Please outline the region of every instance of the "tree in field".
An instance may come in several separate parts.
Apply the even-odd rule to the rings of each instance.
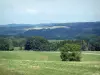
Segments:
[[[42,37],[30,37],[32,38],[28,38],[26,41],[25,46],[25,50],[32,50],[41,51],[45,51],[43,50],[47,51],[49,48],[48,44],[49,44],[48,40]]]
[[[60,58],[61,56],[62,61],[80,61],[81,55],[81,49],[80,45],[74,44],[65,44],[64,46],[60,48],[61,53]]]

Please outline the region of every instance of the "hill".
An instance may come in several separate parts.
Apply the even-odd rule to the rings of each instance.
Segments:
[[[12,24],[4,25],[0,26],[0,35],[16,35],[31,36],[42,36],[48,39],[74,39],[82,37],[89,37],[96,36],[100,36],[100,22],[78,22],[74,23],[57,23],[41,24],[33,24],[35,25],[29,24]]]

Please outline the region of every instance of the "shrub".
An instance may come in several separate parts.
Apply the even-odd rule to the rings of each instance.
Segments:
[[[81,49],[80,45],[74,44],[65,44],[64,46],[60,48],[61,53],[60,58],[61,56],[62,61],[80,61],[81,55]]]

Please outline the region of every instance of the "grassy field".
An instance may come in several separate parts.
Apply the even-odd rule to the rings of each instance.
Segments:
[[[58,52],[36,52],[28,51],[30,52],[24,51],[13,51],[9,52],[5,51],[1,51],[0,54],[0,75],[100,75],[100,56],[99,54],[100,52],[83,52],[82,54],[82,58],[81,62],[62,62],[59,56],[61,54]]]

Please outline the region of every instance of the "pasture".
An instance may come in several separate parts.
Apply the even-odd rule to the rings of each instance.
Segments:
[[[81,62],[62,62],[60,58],[60,53],[58,52],[42,52],[26,51],[9,51],[11,52],[5,51],[1,51],[0,54],[0,75],[100,75],[100,52],[82,52],[82,56],[80,57],[82,57]]]

